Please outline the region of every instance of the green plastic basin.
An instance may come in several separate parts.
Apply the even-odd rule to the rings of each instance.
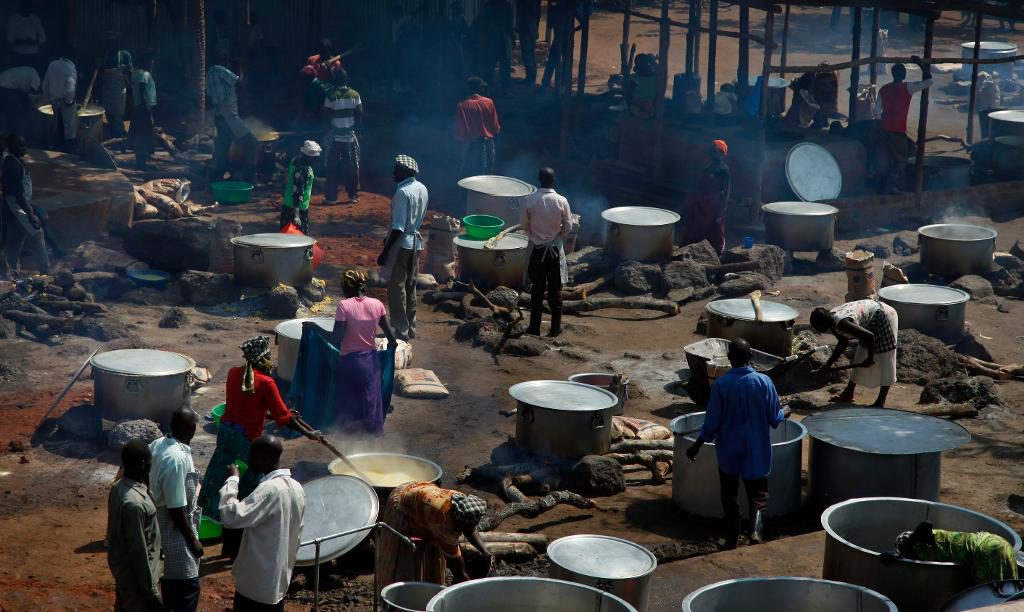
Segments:
[[[254,187],[252,184],[241,181],[221,181],[212,183],[211,187],[213,192],[214,199],[221,204],[237,204],[244,203],[249,201]]]
[[[222,525],[214,519],[204,515],[201,518],[198,534],[198,538],[201,540],[210,540],[222,537]]]
[[[497,217],[489,215],[468,215],[462,219],[462,223],[468,238],[480,240],[487,240],[497,235],[505,225],[505,221]]]
[[[219,427],[221,419],[225,411],[226,407],[226,403],[221,403],[214,407],[211,411],[215,425]]]

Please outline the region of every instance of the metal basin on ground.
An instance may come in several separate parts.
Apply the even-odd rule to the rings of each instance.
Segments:
[[[973,587],[955,596],[944,605],[941,612],[965,612],[977,610],[990,610],[992,606],[997,606],[1024,593],[1024,580],[1003,580]],[[1016,599],[1019,609],[1024,609],[1024,601]],[[1002,611],[1011,612],[1013,608]]]
[[[646,612],[650,593],[650,585],[653,574],[657,567],[657,560],[654,554],[644,547],[624,539],[600,535],[580,534],[557,539],[548,545],[546,552],[551,563],[549,576],[554,579],[564,580],[594,587],[622,598],[641,612]]]
[[[792,353],[793,328],[795,321],[799,314],[795,309],[780,303],[761,300],[763,320],[757,322],[752,301],[746,297],[712,301],[706,305],[709,321],[708,336],[730,340],[738,338],[745,338],[753,348],[776,356],[787,357]]]
[[[994,111],[988,114],[989,128],[989,137],[993,138],[1001,136],[1024,136],[1024,110],[1014,109]]]
[[[834,243],[835,227],[838,209],[833,206],[811,202],[774,202],[762,206],[766,231],[767,242],[789,251],[818,251],[831,249]]]
[[[1007,539],[1016,551],[1021,550],[1021,539],[1009,526],[993,518],[961,507],[929,501],[891,497],[871,497],[851,500],[831,506],[822,514],[821,522],[826,532],[823,578],[857,584],[876,591],[890,598],[901,612],[934,612],[955,595],[974,584],[971,573],[965,566],[948,563],[899,560],[887,567],[878,560],[881,553],[893,550],[896,538],[902,532],[912,530],[922,521],[929,520],[936,529],[966,532],[989,532]],[[875,472],[861,476],[867,479],[879,475]]]
[[[538,455],[552,455],[562,457],[577,457],[608,452],[611,441],[612,413],[618,403],[618,398],[608,391],[589,385],[557,380],[536,380],[517,384],[509,388],[509,395],[518,402],[516,418],[516,442],[518,446]]]
[[[519,179],[497,175],[479,175],[464,178],[458,181],[458,186],[466,190],[467,194],[467,214],[483,214],[495,216],[503,220],[509,226],[519,222],[524,198],[536,192],[536,187]]]
[[[964,291],[950,287],[924,284],[900,284],[881,288],[878,292],[879,299],[896,310],[900,329],[913,329],[942,340],[948,343],[954,343],[963,338],[967,305],[971,296]]]
[[[997,234],[995,230],[986,227],[964,224],[935,224],[918,227],[918,242],[920,249],[920,261],[929,273],[950,278],[957,278],[968,274],[987,275],[991,270]]]
[[[624,404],[627,399],[627,394],[628,378],[622,377],[621,384],[616,385],[616,375],[609,373],[579,373],[567,377],[570,382],[585,384],[597,387],[610,392],[617,396],[619,401],[612,413],[615,416],[624,414]]]
[[[398,582],[384,587],[380,592],[384,612],[424,612],[429,601],[444,589],[443,585],[425,582]]]
[[[444,470],[433,461],[420,457],[398,453],[370,452],[368,453],[345,454],[349,460],[373,481],[369,483],[384,501],[394,488],[405,483],[414,481],[431,482],[439,485]],[[328,468],[331,473],[355,476],[355,472],[339,458],[330,462]]]
[[[305,286],[312,280],[313,274],[312,266],[314,239],[304,235],[294,234],[264,233],[236,237],[231,239],[234,257],[234,271],[237,282],[245,286],[271,288],[283,283],[295,287]]]
[[[802,443],[807,434],[806,428],[798,421],[786,419],[776,428],[771,430],[772,454],[772,470],[768,478],[769,496],[768,516],[780,516],[792,514],[799,510],[801,503],[801,483]],[[672,496],[677,507],[691,514],[706,517],[720,518],[724,516],[721,504],[717,456],[714,443],[707,443],[695,461],[676,461],[674,468],[672,487]],[[706,416],[706,412],[697,412],[677,417],[671,421],[670,428],[674,436],[674,454],[678,457],[683,457],[687,449],[697,438]],[[744,517],[748,514],[745,490],[740,486],[740,508]]]
[[[881,408],[843,408],[815,414],[802,420],[810,436],[809,479],[809,503],[819,508],[857,497],[890,496],[935,500],[939,498],[941,453],[967,444],[971,438],[970,433],[959,425],[947,420],[905,411]]]
[[[970,159],[961,157],[937,155],[929,155],[924,158],[924,190],[938,190],[955,189],[969,187],[971,183],[971,171],[973,163]]]
[[[171,413],[181,407],[191,405],[191,370],[197,365],[192,358],[178,353],[151,349],[122,349],[95,354],[90,361],[94,386],[94,403],[99,409],[101,418],[110,421],[139,418],[146,418],[164,424],[168,424]]]
[[[1018,180],[1024,177],[1024,136],[999,136],[994,139],[992,158],[992,164],[996,172],[1004,178]]]
[[[666,259],[671,255],[674,246],[674,226],[680,219],[680,215],[672,211],[657,208],[637,206],[626,206],[604,210],[601,215],[608,225],[606,241],[606,248],[611,255],[619,260],[658,261]]]
[[[333,330],[334,318],[298,318],[285,321],[279,324],[275,328],[277,343],[277,359],[276,364],[277,376],[283,380],[291,382],[293,379],[297,363],[302,332],[302,324],[307,321],[315,322],[322,328],[329,332]]]
[[[894,603],[879,593],[859,586],[833,581],[795,577],[765,577],[727,580],[703,587],[687,596],[682,603],[682,612],[732,612],[738,610],[774,610],[790,612],[898,612]]]
[[[636,608],[615,595],[584,585],[571,582],[546,578],[514,577],[496,577],[469,581],[449,587],[431,599],[427,607],[428,612],[519,612],[637,612]]]
[[[302,485],[306,500],[300,539],[300,543],[375,524],[379,510],[378,497],[370,486],[358,478],[342,475],[333,475],[315,479]],[[321,563],[341,556],[359,544],[371,531],[367,530],[323,542],[320,547],[320,558]],[[316,561],[316,546],[311,544],[299,547],[296,558],[296,566],[314,565]]]
[[[492,248],[486,248],[487,241],[475,240],[459,237],[452,239],[457,248],[459,279],[467,283],[471,282],[484,292],[502,286],[517,290],[523,289],[529,259],[528,240],[523,234],[509,234],[497,241]]]

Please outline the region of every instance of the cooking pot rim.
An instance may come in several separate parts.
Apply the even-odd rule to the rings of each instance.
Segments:
[[[787,418],[782,425],[788,422],[797,427],[800,434],[796,437],[778,442],[772,443],[771,447],[780,447],[797,443],[801,444],[804,439],[808,437],[808,431],[802,422],[792,419]],[[674,418],[669,424],[669,428],[674,437],[679,435],[679,431],[681,424],[677,427],[677,423],[689,417],[700,415],[706,415],[706,411],[704,411],[684,414]],[[693,433],[682,436],[685,440],[695,441],[699,432],[693,432]],[[705,442],[706,446],[715,447],[715,442]]]
[[[294,340],[301,340],[302,324],[308,321],[313,322],[328,321],[331,325],[331,329],[333,329],[334,318],[324,317],[301,317],[283,321],[273,328],[275,333],[278,337],[283,337]],[[320,327],[328,329],[321,324]]]
[[[677,213],[673,211],[656,207],[640,206],[619,206],[606,209],[601,212],[601,216],[606,222],[633,227],[654,228],[659,228],[673,225],[681,220],[681,216]],[[640,212],[664,217],[664,220],[654,223],[636,223],[629,219],[622,219],[620,215],[625,215],[631,212]]]
[[[789,576],[767,576],[762,577],[733,578],[706,585],[692,592],[683,599],[682,606],[683,611],[706,592],[737,583],[770,582],[817,583],[848,589],[870,594],[880,602],[887,605],[889,609],[895,612],[896,608],[894,603],[886,596],[872,589],[858,585],[844,582],[816,578]]]
[[[493,248],[486,248],[487,240],[477,240],[466,238],[463,236],[457,236],[452,239],[454,244],[459,248],[465,248],[473,251],[488,252],[493,252],[514,251],[526,249],[529,245],[529,240],[524,234],[516,233],[512,233],[503,237],[495,244]]]
[[[756,321],[752,304],[749,316],[726,312],[721,309],[727,304],[718,304],[745,302],[750,305],[750,300],[746,298],[727,298],[712,301],[706,304],[706,309],[710,314],[736,320],[767,324],[794,321],[799,317],[799,312],[784,304],[766,300],[761,300],[762,307],[765,317],[763,321]],[[769,310],[774,311],[769,314]]]
[[[531,380],[515,384],[508,389],[508,394],[518,402],[532,406],[537,409],[546,409],[561,412],[598,412],[615,408],[619,402],[619,397],[606,390],[592,385],[561,380]],[[534,403],[521,398],[522,392],[531,388],[542,386],[570,386],[589,393],[594,397],[601,397],[605,402],[584,408],[577,408],[560,405],[552,405],[549,401],[547,405]],[[546,401],[545,397],[542,401]]]
[[[112,351],[104,351],[93,356],[90,360],[90,364],[94,370],[116,375],[137,376],[171,376],[184,374],[191,371],[197,365],[195,360],[187,355],[171,351],[166,351],[155,349],[117,349]],[[175,356],[185,359],[187,367],[177,368],[154,372],[142,372],[134,370],[129,370],[113,368],[102,364],[102,357],[111,355],[113,353],[127,352],[130,351],[147,351],[155,353],[162,353],[168,356]],[[100,358],[100,362],[96,361]]]
[[[805,217],[833,216],[838,214],[839,210],[837,207],[826,204],[816,202],[794,201],[778,201],[764,204],[761,211],[782,216]],[[807,210],[800,211],[792,210],[786,210],[786,208],[798,208],[796,207],[806,208]]]
[[[878,297],[883,301],[909,305],[932,306],[947,306],[963,304],[970,300],[970,294],[962,290],[946,286],[926,284],[897,284],[878,289]],[[956,299],[929,302],[908,299],[902,295],[900,295],[915,290],[938,290],[934,293],[945,292],[957,295]]]
[[[992,240],[998,237],[998,233],[996,230],[982,226],[970,224],[948,223],[942,223],[922,226],[918,228],[918,234],[934,240],[942,240],[956,242],[979,242]],[[977,230],[982,233],[987,233],[992,235],[973,238],[962,238],[931,235],[928,231],[945,227],[952,227],[969,228],[973,230]]]
[[[555,584],[572,589],[593,593],[599,601],[607,600],[618,605],[624,610],[636,611],[635,607],[621,598],[611,593],[586,585],[574,582],[543,577],[521,576],[497,576],[483,578],[452,585],[439,593],[427,603],[427,611],[438,610],[437,606],[454,592],[479,588],[488,583],[518,583],[527,586],[531,583],[538,583]],[[604,609],[603,604],[600,609]]]
[[[528,196],[536,192],[537,187],[525,181],[512,177],[500,175],[475,175],[473,176],[465,177],[457,181],[457,185],[462,188],[472,192],[495,197],[508,198],[520,198]],[[505,194],[482,190],[474,185],[477,183],[484,183],[488,180],[493,180],[502,181],[515,184],[519,187],[526,187],[526,193]]]

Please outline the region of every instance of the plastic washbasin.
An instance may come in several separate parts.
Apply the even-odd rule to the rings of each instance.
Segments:
[[[221,403],[216,406],[211,410],[211,414],[213,418],[215,425],[219,427],[221,418],[225,411],[226,407],[226,403]]]
[[[249,201],[254,187],[252,184],[241,181],[221,181],[219,182],[214,182],[211,186],[214,198],[219,204],[237,204],[244,203]]]
[[[161,290],[165,288],[171,277],[170,274],[161,270],[149,269],[141,270],[128,270],[127,275],[138,287],[149,287]]]
[[[201,519],[197,537],[201,540],[209,540],[219,538],[222,536],[222,525],[214,519],[204,515]]]
[[[468,215],[462,219],[462,224],[466,231],[466,236],[471,239],[482,240],[487,240],[497,235],[505,225],[505,221],[495,216],[487,215]]]

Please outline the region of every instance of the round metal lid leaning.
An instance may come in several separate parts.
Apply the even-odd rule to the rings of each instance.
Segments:
[[[911,304],[940,305],[952,305],[966,302],[970,299],[970,295],[964,291],[950,287],[925,284],[898,284],[881,288],[878,292],[879,298],[884,301]]]
[[[1020,122],[1024,122],[1024,110],[1002,110],[989,113],[988,118],[989,116],[990,121],[1005,121],[1018,123]]]
[[[460,236],[453,238],[454,244],[459,247],[463,247],[476,250],[486,250],[490,251],[511,250],[523,249],[527,248],[529,241],[525,235],[516,233],[512,233],[504,236],[496,242],[493,246],[489,246],[489,241],[470,239]]]
[[[522,197],[534,193],[538,188],[524,181],[510,177],[495,175],[478,175],[461,179],[457,183],[459,187],[472,191],[500,197]]]
[[[822,216],[838,214],[839,210],[835,207],[830,205],[813,202],[805,202],[781,201],[766,204],[762,206],[762,211],[783,215],[806,216]]]
[[[509,395],[520,402],[538,407],[556,410],[575,411],[591,411],[612,408],[618,404],[618,397],[608,391],[590,385],[556,380],[535,380],[516,384],[508,389]]]
[[[843,448],[871,454],[904,455],[941,452],[957,448],[966,444],[971,440],[971,434],[961,426],[948,420],[901,410],[878,408],[841,408],[811,415],[804,419],[803,423],[812,438]]]
[[[267,248],[284,248],[307,247],[312,246],[316,242],[314,238],[299,234],[261,233],[235,237],[231,239],[232,244],[244,246]]]
[[[147,375],[154,376],[179,374],[190,371],[195,366],[195,362],[190,357],[174,352],[150,349],[120,349],[97,354],[91,360],[91,365],[95,368],[112,373],[132,375]]]
[[[371,525],[376,522],[379,510],[378,497],[371,486],[358,478],[345,475],[333,475],[315,479],[303,484],[306,502],[302,529],[300,533],[300,543]],[[320,549],[320,562],[339,557],[358,545],[372,531],[368,529],[349,535],[323,542]],[[299,547],[295,565],[303,566],[315,564],[316,550],[314,545]]]
[[[654,554],[644,547],[624,539],[600,535],[580,534],[557,539],[548,545],[547,554],[551,562],[571,571],[594,578],[613,579],[629,579],[643,576],[653,571],[657,566],[657,560]]]
[[[717,300],[707,304],[706,308],[709,313],[729,318],[750,321],[754,321],[756,317],[753,305],[749,298],[732,298],[730,299]],[[781,303],[760,300],[765,322],[779,322],[795,320],[800,314],[794,309]]]
[[[277,335],[297,340],[301,338],[303,322],[314,322],[327,332],[333,331],[334,322],[334,318],[298,318],[284,321],[276,326],[274,330]]]
[[[681,219],[680,215],[672,211],[653,207],[631,206],[624,206],[606,209],[600,214],[605,221],[621,225],[642,226],[660,226],[674,224]]]
[[[787,155],[785,167],[787,180],[791,189],[801,200],[813,202],[838,198],[842,190],[842,172],[836,159],[828,150],[821,146],[810,142],[801,142],[792,147]]]

